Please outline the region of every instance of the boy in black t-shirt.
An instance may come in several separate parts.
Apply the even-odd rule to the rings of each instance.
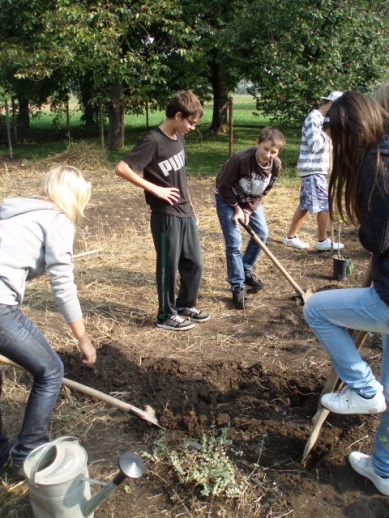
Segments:
[[[203,113],[199,100],[192,92],[182,91],[175,94],[168,103],[166,110],[166,118],[159,127],[148,132],[139,144],[118,163],[115,169],[116,174],[144,190],[146,201],[151,210],[151,230],[157,256],[156,274],[159,304],[157,327],[170,330],[181,331],[194,327],[194,322],[203,322],[209,319],[208,314],[196,308],[199,287],[203,268],[197,221],[188,191],[184,142],[183,136],[195,128]],[[180,275],[180,288],[176,300],[175,287],[177,269]],[[143,172],[143,179],[136,171]]]

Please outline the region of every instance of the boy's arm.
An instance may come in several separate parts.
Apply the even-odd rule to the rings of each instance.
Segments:
[[[217,190],[226,203],[227,203],[236,211],[232,219],[235,225],[239,225],[239,219],[241,219],[244,223],[248,225],[251,212],[252,211],[244,210],[240,207],[232,190],[232,186],[238,179],[238,169],[241,162],[235,154],[223,165],[222,169],[217,178],[216,183]]]
[[[313,153],[316,153],[327,146],[329,142],[329,138],[327,134],[323,131],[321,123],[317,119],[311,118],[308,122],[306,129],[307,138],[307,142],[309,147]]]
[[[154,184],[143,178],[137,173],[125,162],[122,160],[115,166],[115,174],[125,179],[134,185],[143,189],[149,192],[155,196],[159,198],[164,200],[171,205],[178,202],[180,196],[179,189],[174,187],[162,187]]]
[[[190,194],[189,189],[188,189],[187,193],[189,201],[193,211],[194,216],[196,220],[196,224],[198,225],[199,221],[198,217],[194,208]]]
[[[236,159],[236,154],[228,160],[228,161],[224,163],[221,170],[216,179],[216,187],[218,192],[225,202],[234,207],[238,204],[235,196],[232,190],[232,185],[238,181],[238,168],[240,161]]]

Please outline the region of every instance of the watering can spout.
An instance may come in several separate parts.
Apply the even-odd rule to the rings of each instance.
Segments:
[[[137,454],[130,452],[126,452],[120,456],[118,463],[119,471],[111,482],[101,489],[82,506],[82,513],[85,518],[91,517],[93,512],[126,478],[130,478],[134,479],[139,478],[144,474],[145,469],[143,461]]]

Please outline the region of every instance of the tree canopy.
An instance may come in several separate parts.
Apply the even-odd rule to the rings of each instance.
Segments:
[[[389,52],[388,13],[389,3],[385,0],[268,0],[265,5],[264,1],[247,3],[245,12],[230,28],[228,43],[233,45],[242,74],[256,85],[257,109],[277,119],[300,122],[315,101],[333,90],[355,90],[365,93],[388,78]]]
[[[152,107],[163,107],[173,91],[184,88],[194,90],[203,99],[213,96],[215,106],[211,130],[221,131],[226,121],[228,96],[241,78],[253,82],[258,109],[278,120],[299,123],[318,98],[332,90],[356,89],[364,94],[388,79],[388,0],[247,0],[183,0],[178,3],[171,0],[136,0],[132,2],[97,0],[0,0],[0,86],[19,102],[20,108],[30,103],[39,105],[49,99],[66,100],[70,90],[78,95],[82,103],[86,121],[90,124],[96,117],[99,108],[109,120],[108,143],[112,146],[122,146],[124,139],[124,111],[136,113],[143,109],[146,102]]]

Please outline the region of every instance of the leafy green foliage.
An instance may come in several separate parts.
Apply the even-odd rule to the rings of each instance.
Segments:
[[[162,105],[171,94],[167,84],[169,74],[168,63],[174,55],[184,55],[193,32],[181,18],[181,6],[172,0],[148,0],[125,3],[115,0],[108,3],[103,0],[58,0],[54,2],[33,1],[33,5],[25,0],[0,0],[0,23],[7,29],[0,43],[0,84],[8,83],[10,90],[19,96],[21,85],[28,83],[33,86],[27,96],[31,100],[32,91],[45,84],[45,98],[60,92],[64,101],[71,87],[74,92],[82,85],[84,78],[88,78],[88,96],[84,96],[83,102],[98,107],[102,102],[106,107],[105,115],[116,113],[117,117],[110,117],[110,126],[114,123],[121,123],[125,106],[128,111],[136,110],[147,101],[156,101]],[[118,129],[110,127],[110,131],[113,135]],[[132,100],[126,104],[125,97]]]
[[[113,0],[108,3],[104,0],[0,0],[0,23],[3,31],[0,43],[0,84],[19,99],[27,99],[38,106],[53,96],[63,103],[70,91],[78,93],[86,112],[85,121],[97,120],[98,108],[102,106],[104,116],[109,116],[110,125],[122,121],[123,111],[136,114],[148,102],[150,109],[163,108],[172,91],[184,88],[195,90],[204,100],[212,96],[216,102],[210,125],[214,131],[225,124],[227,99],[239,79],[244,78],[253,82],[258,109],[273,119],[301,125],[303,119],[320,97],[333,89],[369,92],[388,78],[388,0],[211,0],[205,1],[139,0],[129,3]],[[121,116],[111,118],[112,110]]]
[[[273,117],[301,125],[304,118],[321,96],[326,95],[333,90],[355,90],[365,93],[384,81],[389,62],[388,45],[388,3],[383,0],[374,1],[352,0],[271,0],[264,2],[247,2],[247,9],[230,28],[228,43],[233,45],[243,76],[255,83],[258,109]]]
[[[354,263],[350,260],[349,260],[347,265],[346,272],[346,276],[348,277],[352,275],[354,271],[355,265],[354,267]]]
[[[227,452],[232,453],[236,456],[240,456],[242,452],[232,449],[232,442],[228,437],[228,429],[224,428],[219,436],[212,435],[208,437],[204,434],[201,443],[188,442],[185,447],[179,450],[170,448],[164,443],[163,439],[156,441],[156,446],[152,455],[145,455],[155,461],[163,461],[173,468],[181,484],[194,488],[200,488],[200,494],[206,497],[217,497],[238,498],[244,490],[248,478],[243,476],[229,458]]]

